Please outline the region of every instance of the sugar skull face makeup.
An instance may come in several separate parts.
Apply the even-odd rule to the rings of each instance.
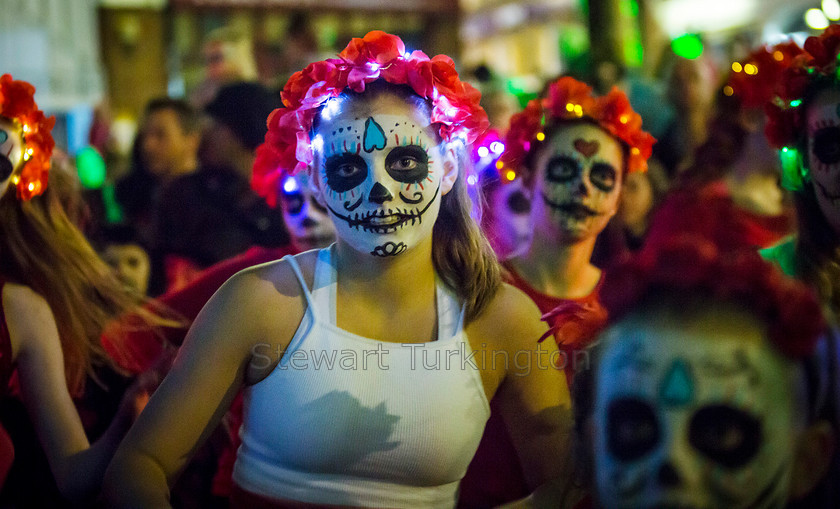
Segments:
[[[534,186],[533,216],[535,223],[559,230],[563,235],[576,239],[597,235],[606,225],[617,210],[622,181],[623,155],[620,143],[597,126],[582,123],[563,128],[551,137],[536,158],[536,180]]]
[[[298,248],[305,250],[325,247],[335,240],[335,228],[328,215],[327,211],[315,198],[311,189],[308,175],[302,173],[296,176],[287,176],[282,185],[281,198],[284,222]]]
[[[787,500],[795,443],[794,366],[769,347],[757,319],[737,308],[730,306],[698,312],[698,319],[680,320],[665,312],[655,312],[622,320],[606,333],[597,370],[595,410],[592,417],[596,483],[599,501],[603,507],[784,507]]]
[[[23,161],[23,142],[19,125],[17,123],[0,116],[0,157],[0,189],[0,196],[4,195],[8,188],[13,174],[19,168]]]
[[[333,219],[339,236],[356,250],[380,257],[396,256],[429,238],[440,207],[441,196],[450,190],[458,167],[444,161],[445,154],[436,139],[433,128],[423,114],[404,100],[390,95],[382,95],[370,101],[350,100],[328,104],[324,109],[315,139],[318,186],[323,202]]]
[[[836,234],[840,234],[840,90],[831,88],[817,94],[807,111],[808,139],[808,164],[818,204],[829,224],[834,230]]]

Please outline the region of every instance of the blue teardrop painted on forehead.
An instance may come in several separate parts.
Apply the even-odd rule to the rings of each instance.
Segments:
[[[8,134],[6,131],[2,130],[0,130],[0,144],[5,143],[8,139]]]
[[[366,120],[365,127],[363,145],[365,152],[371,152],[374,150],[383,150],[386,146],[386,137],[383,129],[371,116]]]
[[[694,379],[692,375],[690,365],[682,359],[676,359],[669,368],[660,388],[660,397],[664,404],[669,407],[678,406],[682,406],[691,403],[694,399]]]

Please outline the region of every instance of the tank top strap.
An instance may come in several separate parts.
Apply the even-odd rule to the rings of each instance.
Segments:
[[[464,311],[465,307],[454,293],[441,281],[437,278],[436,285],[437,315],[438,317],[438,339],[440,340],[452,337],[457,334],[463,329]]]
[[[288,262],[298,280],[307,303],[307,305],[314,318],[317,314],[316,310],[315,301],[311,292],[307,285],[295,256],[291,255],[287,255],[282,258]]]
[[[328,323],[333,325],[337,324],[336,311],[337,275],[335,267],[332,261],[332,246],[319,250],[315,267],[313,287],[312,292],[313,306]]]

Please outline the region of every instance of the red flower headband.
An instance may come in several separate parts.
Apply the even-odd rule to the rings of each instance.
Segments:
[[[17,188],[17,194],[20,199],[27,200],[42,193],[47,185],[51,154],[55,143],[50,133],[55,123],[55,117],[47,118],[34,101],[35,88],[27,82],[13,79],[10,74],[4,74],[0,79],[0,115],[20,125],[22,142],[23,162],[18,175],[13,176],[13,182]]]
[[[630,150],[627,167],[627,172],[647,171],[647,160],[651,154],[655,138],[641,129],[642,123],[641,116],[633,110],[626,95],[615,87],[605,96],[593,96],[591,87],[570,77],[563,77],[549,84],[547,97],[530,101],[522,112],[515,114],[511,119],[505,142],[506,149],[501,159],[503,166],[511,166],[522,171],[530,171],[524,164],[527,155],[536,144],[545,140],[545,126],[555,120],[572,120],[588,118],[594,121],[603,129],[626,144]]]
[[[430,100],[433,107],[431,117],[432,123],[438,124],[441,137],[447,142],[461,137],[467,143],[474,141],[489,125],[488,117],[479,104],[480,92],[470,85],[461,81],[451,58],[441,54],[431,58],[420,51],[406,53],[404,44],[399,37],[380,31],[371,31],[363,38],[354,38],[336,58],[315,62],[293,75],[287,82],[281,95],[284,106],[272,112],[268,119],[268,132],[264,143],[258,148],[252,179],[252,187],[272,206],[276,205],[277,189],[281,177],[284,173],[295,174],[312,163],[313,157],[310,135],[315,115],[328,99],[337,97],[347,89],[360,93],[364,91],[367,84],[379,79],[398,85],[408,85],[422,98]]]
[[[794,57],[782,74],[776,90],[778,95],[773,102],[766,105],[767,123],[764,134],[775,148],[796,147],[805,130],[805,119],[800,107],[807,90],[814,84],[820,82],[838,82],[838,58],[840,51],[840,25],[830,25],[822,34],[808,38],[804,45],[804,51]]]

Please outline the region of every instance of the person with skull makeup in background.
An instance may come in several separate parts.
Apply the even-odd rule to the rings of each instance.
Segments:
[[[522,293],[501,283],[496,260],[471,215],[464,174],[465,148],[488,124],[476,90],[459,79],[451,59],[442,55],[430,59],[420,51],[407,53],[400,38],[377,30],[351,42],[336,58],[314,63],[291,77],[283,92],[284,106],[269,117],[269,131],[255,163],[253,185],[274,206],[284,173],[309,172],[312,187],[337,229],[337,244],[242,271],[225,283],[196,318],[174,366],[118,452],[105,478],[107,501],[115,507],[166,506],[167,487],[207,429],[214,427],[240,386],[245,390],[245,409],[231,501],[233,507],[320,507],[327,506],[454,507],[460,480],[479,441],[489,410],[488,400],[497,393],[532,486],[564,474],[567,466],[558,461],[568,445],[569,396],[563,375],[549,362],[557,346],[536,341],[544,330],[535,307]],[[316,368],[342,352],[337,364]],[[516,362],[499,361],[499,355],[518,358]]]
[[[840,339],[837,331],[840,318],[840,197],[840,82],[837,78],[838,66],[837,58],[840,53],[840,25],[831,25],[821,35],[808,38],[804,45],[804,53],[795,59],[782,75],[776,86],[777,98],[766,107],[768,122],[765,132],[771,145],[779,149],[782,161],[782,185],[792,193],[797,214],[798,229],[797,235],[778,245],[761,251],[763,256],[776,264],[786,273],[804,281],[818,294],[830,326],[829,330],[819,343],[815,363],[819,368],[813,391],[821,396],[822,404],[820,414],[833,422],[835,433],[840,434]],[[840,454],[835,454],[829,481],[824,482],[811,499],[801,507],[840,503]]]
[[[735,242],[726,230],[737,226],[724,219],[716,223],[657,223],[653,228],[660,228],[635,257],[613,266],[600,294],[609,322],[590,352],[592,369],[577,372],[573,388],[579,462],[588,472],[597,507],[614,508],[683,507],[788,507],[814,490],[829,469],[837,438],[829,421],[820,416],[821,398],[811,387],[815,378],[813,355],[824,324],[817,299],[810,290],[764,261],[747,241]],[[688,216],[702,212],[703,203],[695,202],[682,211]],[[837,507],[835,500],[801,507]]]
[[[544,318],[556,332],[555,337],[562,353],[561,364],[570,382],[587,337],[584,330],[575,328],[576,319],[562,312],[567,304],[574,303],[597,310],[599,289],[604,278],[601,270],[591,263],[591,259],[597,238],[617,211],[623,180],[628,172],[645,171],[654,139],[641,128],[642,118],[633,111],[624,93],[616,89],[603,96],[595,96],[588,85],[569,77],[563,77],[549,84],[545,98],[529,102],[524,111],[513,116],[506,136],[501,171],[511,170],[520,175],[532,195],[530,216],[533,232],[530,246],[522,253],[503,262],[508,281],[529,295],[544,314]],[[478,451],[462,484],[461,507],[484,507],[512,501],[527,494],[526,485],[516,459],[507,430],[497,414],[498,408],[492,401],[493,412]]]
[[[97,494],[106,467],[118,443],[131,424],[143,396],[142,381],[126,393],[114,419],[97,441],[90,445],[73,400],[100,368],[122,372],[99,342],[99,335],[108,323],[143,303],[140,295],[125,288],[108,265],[103,262],[65,212],[59,190],[47,186],[51,163],[53,117],[47,118],[34,101],[34,86],[5,74],[0,79],[0,297],[0,391],[3,395],[3,417],[18,416],[17,406],[25,407],[28,418],[5,421],[11,431],[14,423],[16,444],[34,432],[42,450],[18,456],[0,493],[0,505],[13,507],[54,506],[70,501],[86,501]],[[39,484],[29,477],[35,467],[40,472],[40,457],[45,454],[52,476]],[[133,326],[168,323],[147,310],[138,314]],[[121,343],[117,337],[112,347],[119,350]],[[2,463],[11,460],[4,449]]]

